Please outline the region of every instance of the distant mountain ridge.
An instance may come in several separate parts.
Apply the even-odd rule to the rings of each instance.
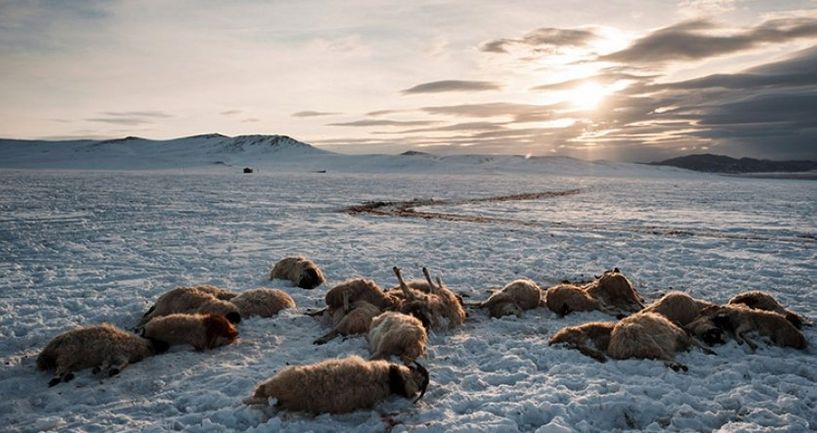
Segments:
[[[264,161],[294,160],[324,155],[334,155],[334,153],[320,149],[285,135],[242,135],[231,137],[214,133],[164,140],[156,140],[130,136],[116,139],[100,140],[73,140],[57,141],[0,139],[0,152],[3,156],[0,166],[24,168],[50,167],[63,168],[101,168],[124,169],[166,168],[186,166],[205,166],[213,164],[248,164]]]
[[[778,161],[743,157],[739,159],[723,155],[707,154],[695,154],[669,159],[662,161],[649,163],[649,165],[672,166],[696,171],[718,173],[752,173],[775,172],[801,172],[817,170],[817,161],[800,160]]]

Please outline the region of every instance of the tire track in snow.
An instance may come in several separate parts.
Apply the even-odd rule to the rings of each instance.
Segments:
[[[418,210],[417,207],[447,206],[529,200],[538,200],[569,196],[581,193],[581,189],[570,189],[569,190],[529,193],[478,198],[448,200],[426,199],[415,199],[404,201],[369,201],[341,209],[341,211],[351,215],[365,214],[431,220],[442,220],[456,222],[504,224],[543,228],[555,228],[561,230],[575,230],[601,232],[627,232],[657,236],[692,237],[734,240],[776,242],[807,243],[805,244],[817,243],[817,235],[806,233],[795,236],[781,236],[777,237],[756,235],[736,234],[715,230],[691,230],[657,226],[635,227],[593,224],[533,221],[516,219]]]

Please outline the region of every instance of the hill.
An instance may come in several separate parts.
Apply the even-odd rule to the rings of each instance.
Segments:
[[[817,170],[817,161],[796,160],[792,161],[775,161],[762,159],[744,158],[738,159],[722,155],[708,154],[694,154],[650,163],[650,165],[672,166],[696,171],[722,173],[751,173],[774,172],[800,172]]]

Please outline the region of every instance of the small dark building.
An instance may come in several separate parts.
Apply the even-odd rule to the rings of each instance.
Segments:
[[[253,169],[248,167],[246,167],[243,169],[243,173],[245,174],[249,174],[253,173]]]

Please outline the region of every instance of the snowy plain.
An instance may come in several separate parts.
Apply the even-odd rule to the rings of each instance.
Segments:
[[[719,303],[744,290],[759,289],[773,293],[790,308],[809,317],[817,318],[817,181],[728,178],[657,167],[585,162],[559,158],[532,161],[509,158],[382,156],[342,157],[315,153],[260,163],[257,155],[242,161],[261,166],[253,175],[242,175],[237,165],[203,165],[151,170],[62,170],[58,159],[0,170],[0,431],[9,431],[380,432],[498,431],[503,432],[686,431],[817,431],[817,328],[804,329],[811,348],[803,351],[764,346],[754,353],[732,342],[716,348],[714,357],[694,350],[678,356],[690,372],[677,373],[649,360],[610,361],[602,365],[572,349],[546,346],[548,337],[561,328],[595,320],[614,320],[600,312],[571,314],[563,319],[545,309],[530,310],[523,318],[492,319],[475,309],[464,326],[448,333],[432,333],[425,363],[433,377],[427,394],[418,404],[394,397],[372,410],[337,416],[280,413],[272,417],[240,403],[258,384],[284,366],[351,354],[368,355],[363,337],[316,346],[311,342],[328,330],[325,323],[302,314],[305,309],[321,307],[326,288],[349,277],[367,276],[386,288],[396,284],[390,268],[398,264],[409,277],[420,277],[420,266],[427,266],[452,288],[474,301],[515,278],[528,277],[545,287],[565,279],[584,279],[618,266],[649,301],[674,288]],[[262,286],[282,288],[293,296],[299,307],[273,318],[243,320],[237,344],[202,353],[183,347],[132,365],[116,377],[100,381],[84,370],[71,382],[48,389],[49,374],[34,369],[34,357],[52,337],[76,325],[109,322],[129,329],[158,295],[175,286],[208,283],[240,291]],[[370,200],[463,199],[578,188],[578,194],[527,201],[430,206],[429,211],[488,217],[485,223],[346,214],[341,209]],[[290,254],[308,254],[326,271],[328,283],[310,292],[267,278],[273,261]]]

